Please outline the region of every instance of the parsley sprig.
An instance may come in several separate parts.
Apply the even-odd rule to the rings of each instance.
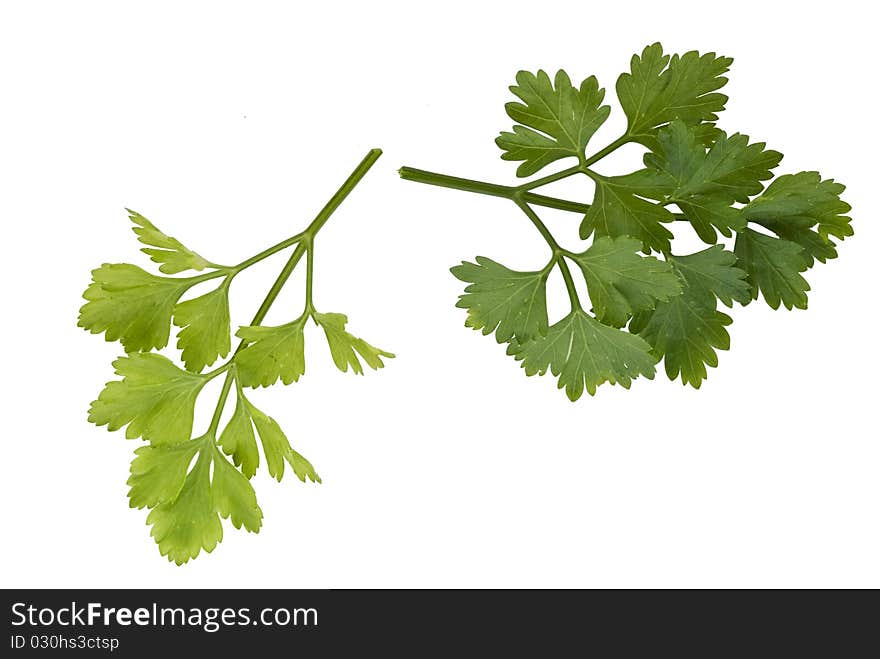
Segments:
[[[593,75],[574,87],[567,73],[519,72],[510,90],[519,100],[506,104],[506,112],[517,123],[495,139],[504,160],[519,162],[517,176],[530,177],[558,160],[575,159],[578,164],[511,187],[405,167],[398,173],[406,180],[509,199],[528,218],[550,249],[550,259],[538,269],[521,273],[483,256],[454,267],[451,273],[468,284],[456,305],[467,310],[467,326],[495,336],[522,365],[527,375],[552,373],[572,401],[606,382],[628,387],[637,376],[653,378],[657,361],[663,359],[667,376],[698,388],[717,361],[716,350],[729,348],[730,316],[718,310],[718,303],[746,305],[760,294],[770,307],[806,308],[809,285],[801,274],[816,262],[837,258],[835,239],[842,240],[853,233],[841,184],[810,171],[773,177],[783,155],[740,133],[728,135],[715,124],[728,99],[721,92],[732,59],[695,51],[669,56],[657,42],[631,58],[630,70],[618,78],[615,91],[628,122],[624,133],[606,146],[587,156],[589,140],[610,114],[603,90]],[[582,252],[566,249],[558,243],[536,211],[540,206],[581,215],[580,238],[593,240]],[[594,168],[605,157],[630,142],[645,146],[644,168],[622,175],[601,173]],[[589,177],[595,189],[590,203],[550,197],[536,192],[540,187],[574,176]],[[569,295],[570,313],[551,325],[547,316],[546,283],[551,270],[558,267]],[[692,254],[674,253],[668,223],[686,221],[709,247]],[[574,272],[579,270],[585,279],[590,305],[578,297]],[[732,252],[718,237],[733,238]]]
[[[380,149],[371,150],[305,230],[232,267],[212,263],[161,231],[141,214],[129,211],[138,240],[147,246],[142,249],[166,275],[192,270],[208,272],[188,277],[155,276],[132,264],[105,264],[92,272],[92,282],[83,294],[87,302],[80,310],[79,325],[93,333],[103,333],[107,341],[120,341],[128,354],[112,363],[121,379],[109,382],[89,409],[89,420],[112,431],[124,428],[127,439],[142,438],[149,443],[136,449],[128,481],[131,507],[150,509],[147,521],[161,553],[179,565],[213,549],[223,537],[221,518],[229,518],[234,527],[259,532],[263,515],[250,482],[260,463],[258,436],[269,474],[281,482],[287,465],[302,482],[322,482],[310,462],[294,449],[278,423],[253,404],[244,388],[296,382],[305,374],[304,333],[308,319],[323,329],[333,362],[341,370],[363,373],[362,362],[376,370],[392,355],[347,332],[345,314],[317,312],[313,299],[313,269],[316,236],[329,218],[381,155]],[[240,341],[232,354],[228,289],[238,273],[289,247],[293,251],[249,324],[235,332]],[[306,256],[305,305],[296,320],[274,328],[260,325],[302,257]],[[193,438],[194,406],[204,385],[223,374],[223,384],[208,429]],[[184,368],[155,351],[168,345],[171,325],[178,326],[177,342]],[[191,287],[218,279],[220,285],[205,294],[180,301]],[[235,409],[221,432],[220,426],[227,399],[234,390]],[[229,355],[222,365],[203,371]]]

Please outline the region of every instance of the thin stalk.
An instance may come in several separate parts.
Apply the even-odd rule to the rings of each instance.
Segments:
[[[524,192],[523,199],[529,204],[571,212],[583,215],[589,210],[590,206],[589,204],[564,200],[537,194],[532,192]]]
[[[404,166],[398,170],[400,177],[407,180],[443,187],[478,193],[486,195],[511,199],[517,188],[437,173]]]
[[[554,255],[558,254],[561,250],[561,248],[544,223],[532,209],[521,199],[518,198],[514,200],[519,208],[523,211],[540,233],[552,250]]]
[[[267,314],[267,313],[299,262],[307,250],[306,246],[301,242],[293,252],[276,279],[253,318],[250,325],[255,326],[260,324]],[[233,354],[233,357],[244,347],[245,341],[241,341]]]
[[[226,363],[215,369],[207,373],[203,374],[208,380],[212,379],[221,373],[228,371],[232,364],[231,362],[226,362]]]
[[[302,240],[303,233],[301,232],[294,236],[290,237],[243,261],[232,268],[233,273],[237,274],[239,272],[291,246]]]
[[[539,206],[583,214],[590,208],[588,204],[555,198],[537,194],[530,191],[523,191],[516,187],[496,184],[452,176],[403,166],[399,171],[399,175],[405,180],[503,198],[513,200],[518,193],[525,202]]]
[[[596,172],[588,167],[582,166],[580,170],[598,184],[606,180],[606,177]]]
[[[308,314],[314,312],[313,299],[313,279],[314,257],[314,242],[310,241],[307,247],[306,277],[305,292],[305,309],[304,314]]]
[[[259,325],[265,317],[283,287],[306,251],[305,245],[301,241],[293,253],[285,264],[250,323],[251,326]],[[229,369],[225,377],[207,434],[215,437],[227,398],[235,377],[234,369]],[[244,347],[246,343],[243,339],[237,346],[227,364],[232,365],[235,357]]]
[[[567,263],[562,256],[565,252],[559,245],[546,226],[534,211],[523,201],[517,198],[516,203],[532,222],[541,234],[550,247],[553,253],[553,258],[555,262],[559,267],[563,277],[573,310],[578,310],[582,308],[570,269]]]
[[[522,184],[517,188],[522,191],[528,191],[569,177],[580,172],[581,171],[580,164],[543,177]]]
[[[567,291],[569,296],[573,311],[582,310],[582,308],[570,269],[564,258],[558,258],[557,262],[563,277]]]
[[[307,250],[306,243],[311,244],[315,236],[342,202],[366,174],[382,154],[381,149],[372,149],[364,158],[300,236],[308,238],[304,243],[301,239],[276,279],[253,318],[250,325],[255,326],[261,323],[304,254]],[[225,377],[207,434],[215,436],[225,404],[235,378],[234,369],[229,369]],[[232,364],[235,357],[244,347],[246,343],[243,339],[238,345],[227,363]]]
[[[363,177],[381,155],[381,149],[372,149],[340,189],[328,203],[306,230],[284,240],[241,262],[235,266],[229,267],[211,265],[223,271],[237,274],[243,270],[301,241],[309,231],[313,237],[333,212]],[[211,273],[213,277],[220,275]]]
[[[584,161],[580,166],[582,170],[587,168],[602,159],[622,146],[632,141],[632,136],[625,134],[612,142],[605,147],[595,153]]]
[[[558,264],[574,311],[582,308],[571,271],[565,257],[573,253],[561,248],[546,226],[529,204],[586,214],[591,205],[535,194],[531,190],[564,179],[580,172],[589,176],[598,182],[603,178],[589,168],[592,165],[634,139],[630,134],[624,134],[589,157],[582,159],[578,165],[514,187],[501,185],[446,175],[403,166],[398,172],[402,179],[433,185],[504,198],[513,200],[529,218],[550,247],[553,255],[548,267]],[[677,214],[674,219],[687,219]]]
[[[228,371],[223,383],[217,405],[215,407],[209,427],[206,435],[216,439],[216,435],[228,395],[235,376],[232,370]]]
[[[180,281],[186,281],[190,282],[190,285],[193,285],[228,275],[228,270],[224,269],[222,270],[217,270],[199,275],[184,278],[180,278]]]
[[[321,210],[312,222],[302,234],[314,237],[349,194],[372,167],[382,154],[381,149],[375,148],[370,150],[342,185]]]
[[[504,198],[513,199],[515,195],[522,195],[522,199],[527,203],[540,206],[579,213],[586,213],[590,205],[536,194],[531,191],[538,187],[569,177],[578,172],[589,174],[589,167],[627,143],[633,141],[633,136],[624,134],[577,165],[561,171],[518,186],[507,186],[442,174],[404,166],[398,170],[399,175],[406,180]]]

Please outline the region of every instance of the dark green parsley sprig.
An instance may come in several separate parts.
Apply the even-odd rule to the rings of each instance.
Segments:
[[[468,284],[456,305],[468,311],[466,325],[494,335],[530,375],[551,372],[572,401],[606,381],[628,387],[636,376],[653,378],[657,361],[663,359],[667,376],[698,388],[711,367],[717,366],[717,349],[729,349],[728,317],[717,305],[747,304],[760,294],[772,308],[806,308],[809,285],[801,274],[816,263],[837,257],[835,241],[852,235],[848,204],[840,198],[845,186],[810,171],[773,177],[783,155],[739,133],[728,135],[715,124],[728,99],[721,92],[732,59],[693,51],[669,56],[658,43],[645,48],[616,81],[617,98],[628,120],[623,135],[588,157],[588,142],[610,114],[603,90],[593,75],[574,87],[564,70],[551,77],[543,71],[518,73],[511,90],[518,99],[505,107],[515,126],[495,139],[504,160],[518,162],[517,176],[530,177],[558,160],[575,159],[576,165],[511,187],[404,167],[399,171],[403,179],[509,199],[525,214],[551,250],[549,260],[534,271],[514,271],[484,256],[452,268],[452,274]],[[536,212],[541,206],[581,215],[580,238],[593,241],[584,250],[562,248]],[[604,158],[629,142],[645,146],[644,168],[624,175],[601,174],[595,167]],[[590,204],[538,194],[543,186],[573,176],[589,177],[595,188]],[[570,313],[550,325],[546,303],[546,278],[555,267],[560,271],[569,295]],[[686,221],[709,247],[692,255],[674,253],[669,223]],[[579,300],[573,272],[580,271],[586,282],[590,305]],[[718,237],[733,238],[732,252]]]

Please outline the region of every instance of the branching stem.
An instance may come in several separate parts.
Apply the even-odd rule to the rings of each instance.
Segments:
[[[518,194],[528,204],[585,214],[591,205],[537,194],[531,191],[537,188],[569,177],[579,173],[588,174],[590,166],[632,140],[631,136],[625,134],[577,165],[543,177],[515,186],[507,186],[432,172],[404,166],[398,170],[402,179],[433,185],[505,198],[513,200]]]
[[[515,200],[520,209],[524,212],[541,234],[552,251],[552,259],[551,263],[555,263],[559,268],[563,278],[573,310],[582,309],[571,272],[567,263],[563,257],[566,251],[562,249],[543,222],[529,205],[519,198]]]
[[[632,136],[625,134],[598,151],[581,163],[580,167],[584,169],[588,168],[595,163],[609,155],[619,148],[632,141]]]
[[[563,277],[573,310],[582,309],[571,271],[565,257],[573,256],[572,252],[561,248],[546,226],[530,206],[534,205],[585,214],[591,205],[537,194],[533,190],[545,185],[579,174],[584,174],[598,181],[603,177],[590,169],[592,165],[633,140],[633,136],[624,134],[589,157],[581,157],[579,164],[549,175],[515,186],[506,186],[471,179],[461,178],[403,166],[398,173],[403,179],[422,183],[504,198],[512,200],[529,218],[552,250],[552,258],[547,267],[558,266]],[[687,219],[679,213],[674,219]]]
[[[372,149],[364,158],[303,232],[279,244],[288,243],[287,247],[296,243],[296,248],[287,261],[251,321],[250,326],[260,325],[304,254],[308,251],[307,270],[311,271],[311,247],[317,234],[330,217],[375,163],[382,154],[381,149]],[[243,339],[238,345],[224,367],[227,371],[207,434],[215,437],[227,398],[236,377],[234,366],[234,358],[244,347],[246,343]],[[310,284],[307,288],[307,306],[311,303]]]
[[[530,190],[564,179],[581,172],[582,170],[580,164],[543,177],[521,184],[518,188],[519,190],[526,191]]]
[[[421,183],[493,196],[512,200],[518,192],[522,192],[522,199],[527,203],[539,206],[582,214],[587,212],[590,205],[541,195],[528,191],[522,191],[518,187],[501,185],[453,176],[403,166],[399,171],[399,175],[404,179]]]

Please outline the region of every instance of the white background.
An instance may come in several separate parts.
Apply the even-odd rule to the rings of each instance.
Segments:
[[[878,506],[876,246],[878,242],[875,24],[862,3],[699,3],[473,2],[459,3],[4,3],[0,15],[0,213],[3,230],[3,381],[1,586],[12,587],[534,587],[880,587]],[[528,378],[493,340],[463,327],[465,313],[453,306],[462,287],[448,267],[482,253],[517,268],[544,264],[546,248],[526,219],[507,201],[400,181],[395,169],[405,165],[513,184],[515,165],[501,161],[493,138],[512,124],[503,111],[516,70],[565,67],[576,81],[595,73],[608,92],[613,115],[591,144],[598,149],[625,126],[612,88],[634,52],[659,39],[669,51],[712,50],[735,57],[721,127],[767,141],[786,155],[779,172],[816,169],[847,184],[856,232],[835,262],[812,269],[809,311],[771,311],[761,302],[733,310],[732,347],[699,392],[659,376],[570,403],[549,376]],[[160,557],[141,512],[128,509],[125,482],[134,442],[86,423],[86,409],[111,374],[118,347],[75,327],[90,269],[106,261],[148,264],[129,230],[123,207],[135,208],[210,260],[234,263],[303,228],[370,147],[386,154],[321,233],[316,254],[316,302],[320,310],[346,312],[353,332],[398,354],[385,370],[357,377],[334,370],[319,333],[308,336],[308,374],[299,384],[255,392],[254,401],[278,419],[297,448],[317,465],[325,484],[275,483],[263,471],[254,481],[266,524],[257,536],[230,528],[216,551],[180,568]],[[233,319],[246,323],[283,261],[281,256],[235,282]],[[266,322],[283,323],[299,311],[299,280],[292,280]],[[545,214],[560,240],[575,247],[577,216]],[[636,167],[641,153],[633,147],[601,165],[604,172]],[[580,180],[563,192],[589,200],[589,186]],[[206,392],[197,416],[203,425],[213,394]]]

